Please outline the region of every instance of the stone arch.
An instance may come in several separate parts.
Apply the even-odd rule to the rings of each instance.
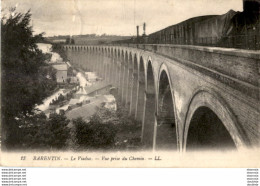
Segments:
[[[129,59],[128,52],[126,49],[125,53],[124,57],[125,55],[125,60],[124,61],[127,66],[128,64]]]
[[[168,69],[166,65],[162,64],[160,68],[159,74],[158,89],[158,98],[157,113],[156,140],[156,149],[160,149],[175,150],[179,149],[179,141],[178,126],[176,116],[175,98],[174,97],[172,84]]]
[[[113,83],[116,87],[117,83],[117,73],[118,73],[117,69],[117,65],[116,60],[117,62],[117,48],[114,48],[112,51],[112,56],[113,54],[112,59],[112,72],[114,73],[111,73]]]
[[[186,151],[188,148],[192,150],[203,149],[226,150],[235,147],[239,149],[244,146],[247,142],[246,136],[244,135],[237,122],[236,118],[228,106],[223,99],[214,92],[210,90],[206,89],[202,89],[195,92],[190,102],[188,110],[186,116],[184,128],[183,143],[183,149]],[[203,138],[201,134],[202,132],[197,128],[200,127],[203,131]],[[192,144],[191,140],[194,140]],[[211,124],[214,122],[214,125]]]
[[[123,104],[124,101],[123,99],[124,83],[124,75],[125,71],[124,60],[124,52],[122,49],[120,54],[119,61],[119,74],[120,72],[119,76],[120,74],[119,79],[120,84],[119,87],[120,94],[120,98]]]
[[[143,117],[144,109],[145,90],[145,64],[142,56],[141,55],[139,63],[138,78],[138,95],[137,110],[137,115],[136,119],[140,121],[142,121]]]
[[[114,57],[115,59],[117,55],[117,51],[115,47],[114,53]]]
[[[156,101],[156,90],[155,81],[154,70],[152,64],[152,63],[149,59],[148,61],[146,71],[146,85],[145,98],[144,115],[142,123],[142,142],[149,148],[153,147],[154,143],[154,135],[155,121]]]
[[[113,64],[114,54],[114,50],[111,46],[111,49],[109,46],[108,51],[109,51],[108,54],[109,52],[110,62],[110,66],[109,64],[110,68],[109,70],[110,72],[109,78],[112,83],[113,83],[114,73]]]
[[[130,76],[131,82],[130,80],[130,85],[132,89],[131,93],[130,110],[130,115],[132,114],[136,116],[136,107],[137,95],[137,91],[138,75],[138,63],[137,54],[134,54],[134,59],[132,65],[133,63],[132,74]]]
[[[108,49],[108,57],[110,57],[111,56],[110,49],[109,47]]]
[[[128,67],[131,68],[133,67],[133,61],[132,58],[133,60],[132,53],[133,52],[130,52],[129,55]]]
[[[113,51],[111,51],[112,55],[112,62],[111,60],[112,64],[111,63],[112,70],[110,70],[114,73],[111,73],[111,78],[114,85],[116,85],[116,78],[117,74],[115,73],[117,73],[116,68],[116,55],[117,53],[116,48],[112,48],[111,50]]]
[[[126,92],[127,90],[126,96],[127,94],[126,99],[126,107],[129,108],[129,114],[130,112],[130,107],[131,103],[130,105],[131,100],[132,82],[133,65],[133,59],[132,55],[133,55],[131,51],[129,53],[129,58],[127,66],[128,67],[127,70],[127,88]]]
[[[123,90],[122,95],[123,105],[124,103],[127,107],[126,102],[127,104],[126,100],[127,102],[128,85],[128,61],[129,57],[128,59],[128,53],[126,49],[124,56],[124,59],[123,64],[122,64],[124,68],[123,81]]]
[[[120,59],[120,49],[118,49],[118,51],[117,58]]]
[[[120,93],[121,89],[121,86],[120,81],[121,83],[120,76],[121,78],[120,74],[121,75],[120,58],[120,48],[117,48],[116,50],[115,61],[114,59],[115,71],[115,84],[117,88],[118,92],[118,98],[120,101],[121,96],[120,98],[121,95]]]
[[[121,62],[124,63],[124,59],[125,55],[124,57],[124,51],[122,49],[121,56]]]

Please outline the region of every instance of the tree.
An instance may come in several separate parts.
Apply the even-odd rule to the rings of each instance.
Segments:
[[[11,146],[17,143],[17,139],[14,134],[18,134],[19,128],[17,122],[19,118],[23,118],[32,114],[35,104],[40,104],[45,97],[50,93],[50,88],[55,88],[52,86],[49,87],[50,81],[45,77],[41,71],[41,68],[48,57],[41,52],[37,47],[36,42],[42,38],[42,34],[33,36],[32,26],[30,26],[31,16],[30,10],[26,14],[16,12],[15,9],[10,9],[10,16],[3,16],[1,20],[1,38],[2,53],[1,57],[2,65],[2,121],[2,130],[3,142]]]
[[[24,123],[20,125],[21,130],[18,137],[20,143],[16,144],[17,146],[21,147],[25,147],[28,149],[42,149],[46,150],[53,149],[62,149],[66,147],[66,143],[68,139],[70,136],[70,127],[69,129],[67,125],[68,125],[69,121],[65,116],[64,114],[51,114],[49,120],[44,113],[40,113],[30,117],[27,117]]]
[[[78,118],[73,120],[73,123],[75,127],[75,135],[77,143],[82,147],[84,147],[90,149],[102,149],[113,148],[113,147],[115,143],[116,131],[117,131],[115,125],[112,123],[105,123],[107,124],[102,123],[102,121],[94,117],[92,117],[88,123],[83,120],[82,118]]]

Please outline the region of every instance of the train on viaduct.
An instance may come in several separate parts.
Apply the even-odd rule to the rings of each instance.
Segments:
[[[104,80],[112,83],[117,89],[119,99],[136,119],[142,122],[141,138],[144,146],[158,150],[173,150],[184,151],[198,149],[238,149],[259,147],[260,132],[259,128],[260,114],[260,69],[260,49],[259,26],[260,4],[259,0],[243,0],[244,12],[239,12],[230,11],[226,14],[218,16],[205,16],[193,18],[176,25],[164,29],[146,36],[139,37],[139,32],[134,40],[127,40],[117,41],[110,45],[66,45],[62,46],[72,64],[98,73]],[[231,45],[225,45],[225,37],[231,38]],[[211,47],[214,46],[221,46],[224,42],[224,47]],[[247,38],[238,39],[241,35]],[[234,42],[235,38],[239,42]]]
[[[125,43],[156,44],[175,44],[188,45],[213,46],[229,48],[237,48],[255,50],[260,50],[260,0],[243,0],[243,12],[238,12],[231,10],[226,13],[222,15],[210,15],[194,17],[179,23],[155,32],[148,35],[145,34],[146,26],[145,22],[143,28],[144,32],[140,37],[139,32],[139,26],[137,26],[137,37],[126,40],[114,41],[115,44]]]

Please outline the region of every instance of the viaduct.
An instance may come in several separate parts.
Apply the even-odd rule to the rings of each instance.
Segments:
[[[220,150],[259,147],[260,119],[259,101],[260,93],[260,55],[259,51],[195,46],[173,45],[128,44],[115,46],[109,45],[105,46],[99,45],[92,46],[86,45],[67,45],[63,46],[71,63],[80,67],[94,71],[118,88],[118,96],[122,103],[137,120],[142,121],[142,129],[141,138],[146,147],[158,150],[168,149],[182,151],[187,151],[197,149],[209,149]]]

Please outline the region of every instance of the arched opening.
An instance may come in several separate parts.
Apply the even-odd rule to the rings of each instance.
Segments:
[[[132,87],[131,97],[130,108],[130,115],[135,115],[136,107],[137,95],[137,91],[138,75],[138,65],[136,53],[134,57],[133,70],[132,77],[129,77],[132,79],[131,82],[130,86]]]
[[[168,76],[165,70],[164,69],[161,73],[159,81],[159,85],[158,106],[157,126],[156,143],[156,149],[175,150],[177,150],[177,129],[175,121],[174,110],[173,99],[171,90],[170,83]]]
[[[118,98],[121,102],[120,92],[121,88],[120,87],[120,73],[121,75],[120,61],[121,57],[120,59],[120,49],[118,49],[117,52],[118,52],[117,55],[116,62],[115,60],[116,64],[115,62],[116,68],[116,86],[118,90]]]
[[[109,72],[110,64],[110,60],[108,56],[107,48],[105,48],[104,51],[103,57],[105,64],[105,80],[108,81],[109,81]],[[102,49],[103,51],[103,48]]]
[[[82,48],[81,46],[78,55],[77,53],[78,62],[82,70],[86,70],[87,69],[87,65],[85,59],[86,61],[85,56],[85,54],[82,49]]]
[[[208,107],[202,106],[204,107],[199,107],[194,113],[191,120],[189,127],[186,147],[187,151],[190,150],[232,150],[236,148],[235,144],[229,133],[224,125],[217,115],[210,109]]]
[[[155,111],[156,103],[155,88],[155,84],[153,70],[152,66],[151,61],[148,61],[147,72],[147,81],[145,97],[145,112],[143,120],[143,124],[142,141],[148,148],[151,148],[153,145],[154,125],[155,123]]]
[[[117,58],[116,60],[117,56],[117,51],[115,48],[114,50],[112,64],[112,70],[113,74],[111,74],[112,76],[112,78],[114,86],[116,86],[116,82],[117,72],[118,74],[117,69],[116,62]]]
[[[123,99],[121,100],[123,100],[123,104],[126,105],[127,95],[126,96],[127,92],[127,86],[128,86],[127,84],[128,80],[127,82],[128,76],[128,55],[127,50],[125,54],[125,59],[123,64],[124,68],[124,72],[123,83],[123,90],[122,95]]]
[[[114,57],[113,53],[113,49],[112,47],[110,51],[110,48],[108,48],[109,58],[109,79],[112,84],[113,82],[113,75],[114,77],[113,70],[113,55]]]
[[[123,103],[123,98],[124,82],[124,53],[122,49],[121,54],[119,60],[119,69],[120,73],[119,80],[120,85],[119,86],[119,92],[120,90],[119,95],[121,100]]]
[[[132,86],[131,88],[132,84],[132,80],[133,66],[132,54],[130,51],[129,56],[128,64],[127,79],[127,87],[126,102],[126,107],[129,108],[129,112],[130,112],[130,108],[131,96]]]
[[[138,96],[137,113],[137,118],[135,118],[139,121],[142,121],[144,108],[144,104],[145,94],[144,96],[145,90],[145,75],[144,62],[142,57],[141,56],[140,60],[138,76]]]
[[[97,47],[94,47],[93,60],[92,58],[93,64],[93,70],[94,72],[99,73],[97,66],[97,65],[99,61],[97,53]]]
[[[115,48],[114,53],[113,57],[114,56],[115,59],[117,55],[117,50]]]
[[[91,47],[90,49],[91,51],[89,61],[90,59],[90,70],[93,71],[94,71],[94,59],[93,61],[95,52],[94,49],[94,47]]]

